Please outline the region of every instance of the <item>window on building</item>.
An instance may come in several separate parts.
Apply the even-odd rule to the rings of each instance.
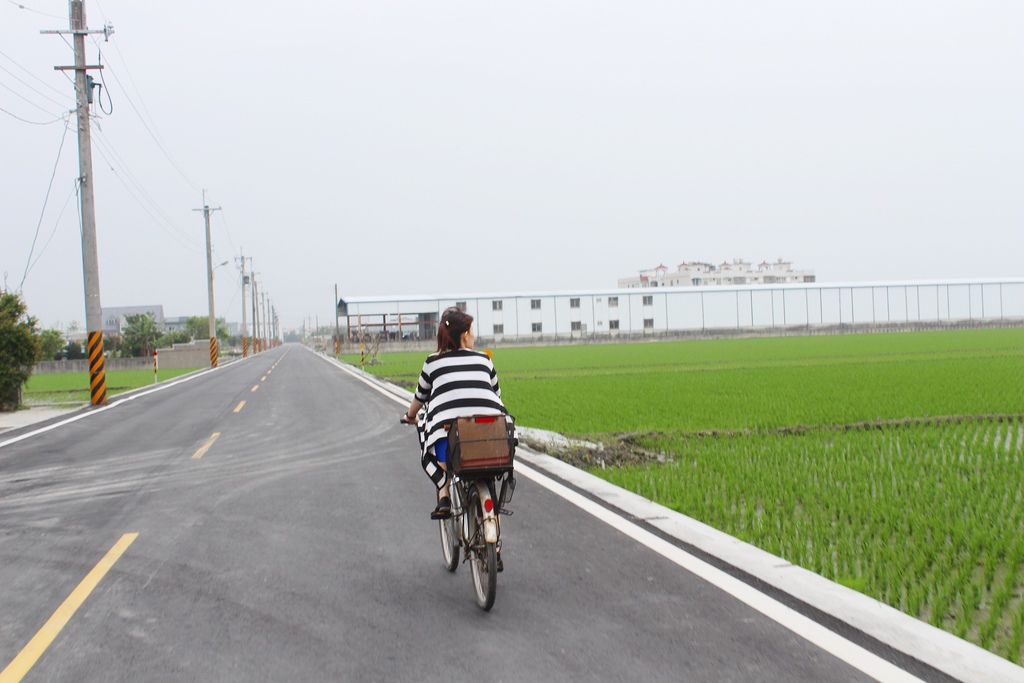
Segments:
[[[492,311],[499,311],[503,310],[503,300],[493,300],[492,303]]]
[[[654,319],[652,318],[646,318],[643,322],[644,329],[653,329],[654,327]]]
[[[645,306],[653,305],[653,295],[646,295],[648,296],[643,296],[642,304]]]
[[[493,334],[496,335],[502,335],[504,331],[503,330],[503,324],[494,324],[493,329]]]
[[[692,278],[691,282],[693,286],[700,286],[704,283],[703,282],[702,278]]]
[[[467,310],[467,302],[465,301],[460,301],[455,303],[455,307],[464,312]]]
[[[542,323],[536,322],[532,324],[532,332],[535,333],[541,333],[542,331]]]
[[[582,325],[580,321],[572,321],[571,324],[571,330],[574,331],[581,331],[582,329]]]
[[[541,299],[531,299],[531,309],[536,310],[540,309],[541,307]]]
[[[611,307],[618,307],[618,305],[619,301],[617,296],[615,297],[609,297],[608,300],[608,306]]]
[[[580,298],[570,298],[570,308],[580,308]]]
[[[619,328],[619,320],[609,320],[609,329],[612,330],[618,330]]]

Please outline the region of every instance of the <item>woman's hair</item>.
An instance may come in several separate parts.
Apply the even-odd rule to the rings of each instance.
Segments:
[[[442,314],[438,329],[437,340],[437,351],[440,353],[460,348],[462,335],[471,329],[474,318],[460,309],[452,307],[445,310]]]

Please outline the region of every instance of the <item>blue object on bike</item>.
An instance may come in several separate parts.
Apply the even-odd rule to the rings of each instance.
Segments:
[[[447,438],[442,438],[433,445],[434,453],[438,462],[442,464],[446,464],[448,440]]]

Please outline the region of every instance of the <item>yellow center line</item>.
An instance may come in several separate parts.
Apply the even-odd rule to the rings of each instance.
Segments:
[[[265,375],[261,378],[260,382],[261,380],[261,382],[266,380],[267,376]]]
[[[239,413],[243,406],[245,405],[246,401],[242,400],[235,408],[233,411],[235,413]]]
[[[210,448],[220,435],[220,433],[216,431],[196,452],[196,453],[192,455],[191,459],[200,459]]]
[[[258,390],[259,389],[259,385],[254,385],[250,391],[252,393]]]
[[[0,683],[18,683],[29,671],[98,584],[137,537],[139,533],[128,533],[123,535],[100,561],[87,575],[37,633],[6,668],[0,674]]]

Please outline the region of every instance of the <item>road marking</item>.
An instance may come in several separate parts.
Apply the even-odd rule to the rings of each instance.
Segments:
[[[137,537],[139,533],[126,533],[119,540],[86,576],[44,625],[15,658],[0,674],[0,683],[17,683],[28,673],[44,652],[107,573]]]
[[[261,382],[266,380],[267,376],[265,375],[261,378],[260,382],[261,380]]]
[[[142,397],[177,386],[214,372],[222,371],[226,368],[234,367],[235,363],[226,363],[217,367],[195,372],[174,380],[162,383],[156,387],[122,398],[118,396],[105,406],[89,408],[78,414],[55,423],[0,442],[0,448],[13,444],[66,425],[116,408]]]
[[[879,657],[721,570],[697,558],[584,496],[519,462],[514,469],[521,474],[631,538],[713,585],[858,670],[880,681],[893,682],[920,683],[920,679]]]
[[[235,408],[233,411],[235,413],[239,413],[243,406],[245,405],[246,401],[242,400]]]
[[[711,584],[856,669],[877,680],[896,683],[923,683],[918,678],[737,579],[627,520],[615,512],[600,505],[519,461],[516,465],[516,472],[521,474],[643,545]],[[399,404],[406,405],[408,400],[394,394],[337,361],[324,357],[325,360]]]
[[[255,392],[259,389],[259,385],[254,385],[250,391],[251,393]]]
[[[191,459],[200,459],[209,450],[220,435],[220,432],[215,432],[191,457]],[[238,412],[237,408],[234,412]]]

